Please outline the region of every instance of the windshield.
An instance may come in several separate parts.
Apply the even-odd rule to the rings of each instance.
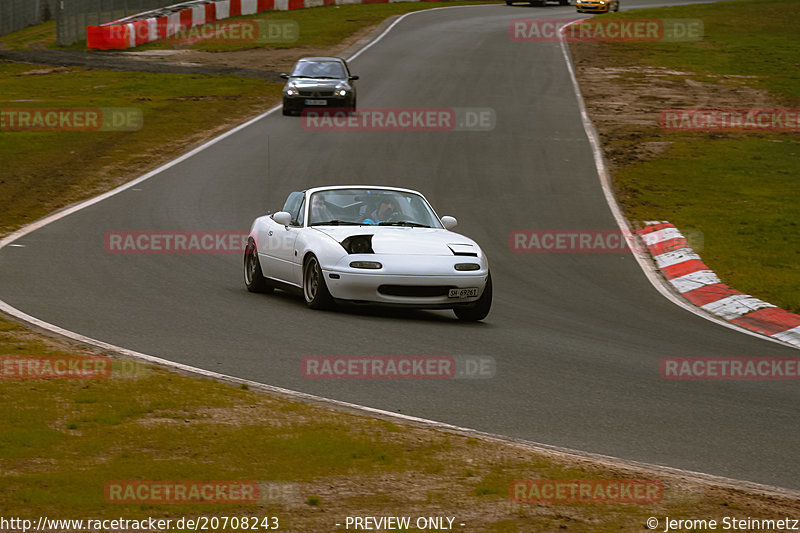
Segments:
[[[346,79],[347,76],[343,65],[337,61],[301,61],[296,64],[291,76],[296,77]]]
[[[317,192],[311,195],[309,207],[309,225],[373,225],[441,228],[442,226],[432,209],[424,199],[417,194],[391,190],[371,189],[336,189]]]

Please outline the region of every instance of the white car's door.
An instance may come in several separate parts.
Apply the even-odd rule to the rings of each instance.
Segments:
[[[283,209],[288,209],[291,216],[291,222],[289,226],[280,225],[271,220],[270,230],[267,235],[267,244],[271,256],[270,260],[271,276],[284,282],[299,286],[301,282],[301,276],[298,275],[297,256],[295,249],[295,243],[299,234],[303,229],[305,218],[305,199],[303,193],[292,193]]]
[[[266,277],[280,279],[277,275],[277,270],[276,266],[277,260],[277,251],[273,237],[276,230],[281,228],[270,216],[266,216],[260,221],[257,229],[256,238],[256,244],[258,252],[259,261],[261,265],[263,273]]]
[[[269,241],[268,244],[274,255],[272,266],[276,279],[299,286],[299,282],[294,274],[296,258],[294,256],[295,242],[301,228],[294,226],[289,226],[285,227],[275,224],[273,229],[268,236]]]

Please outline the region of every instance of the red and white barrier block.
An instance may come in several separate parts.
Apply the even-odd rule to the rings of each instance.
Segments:
[[[786,311],[752,296],[740,292],[722,283],[715,273],[703,263],[699,255],[694,252],[686,239],[675,226],[665,221],[661,222],[646,222],[646,227],[636,230],[640,237],[649,250],[662,274],[682,296],[694,304],[724,319],[753,331],[764,334],[800,347],[800,316]]]
[[[385,3],[405,0],[195,0],[150,11],[100,25],[87,27],[87,48],[92,49],[123,49],[132,48],[146,43],[168,38],[190,28],[241,15],[250,15],[273,10],[290,10],[341,4]]]
[[[241,15],[251,15],[266,11],[295,9],[312,6],[334,4],[332,0],[196,0],[151,11],[101,25],[87,27],[87,48],[92,49],[126,49],[169,37],[190,28]]]

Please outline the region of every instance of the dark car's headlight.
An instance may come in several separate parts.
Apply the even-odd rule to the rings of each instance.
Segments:
[[[348,85],[342,84],[338,84],[340,85],[337,85],[334,91],[334,95],[336,96],[343,97],[347,95],[351,90],[351,89]]]
[[[286,95],[291,96],[295,96],[299,95],[299,91],[298,90],[295,86],[291,85],[288,85],[286,89]]]

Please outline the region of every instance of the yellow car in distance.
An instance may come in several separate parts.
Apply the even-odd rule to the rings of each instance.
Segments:
[[[611,11],[619,11],[619,0],[576,0],[576,6],[577,12],[585,13],[607,13]]]

